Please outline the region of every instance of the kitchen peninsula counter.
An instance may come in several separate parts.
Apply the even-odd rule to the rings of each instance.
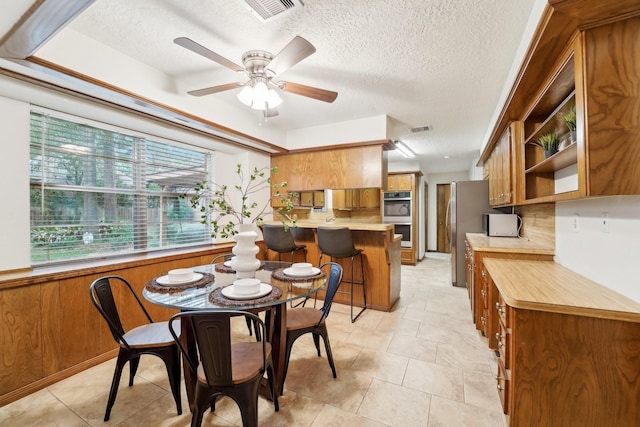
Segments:
[[[351,229],[355,247],[363,250],[367,303],[368,308],[383,311],[390,311],[399,298],[401,284],[400,235],[396,235],[392,224],[349,222],[299,221],[296,226],[290,228],[296,243],[306,245],[307,253],[307,261],[317,266],[319,259],[319,249],[317,245],[317,227],[346,227]],[[333,260],[344,267],[343,286],[347,286],[351,276],[351,268],[350,259]],[[354,305],[361,304],[363,298],[360,286],[354,286]],[[333,300],[338,303],[350,304],[350,296],[338,293]],[[355,263],[356,279],[358,279],[360,269],[358,256]],[[276,259],[279,255],[269,250],[269,259]],[[328,256],[324,256],[322,262],[326,262],[330,260]],[[296,261],[301,261],[301,255],[297,255]]]

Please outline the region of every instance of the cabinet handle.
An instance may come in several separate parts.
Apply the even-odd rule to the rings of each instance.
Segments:
[[[504,390],[504,389],[501,384],[498,384],[497,387],[498,391],[501,392]]]
[[[505,309],[503,305],[502,307],[499,302],[496,302],[496,308],[499,314],[502,315],[505,313]]]
[[[487,275],[486,274],[485,270],[483,270],[482,269],[481,274],[483,278]]]

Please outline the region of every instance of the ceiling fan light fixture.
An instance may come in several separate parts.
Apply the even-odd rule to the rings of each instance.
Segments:
[[[276,90],[272,89],[269,89],[268,92],[267,98],[268,108],[275,108],[279,106],[282,102],[282,98],[279,95]]]
[[[394,143],[396,150],[398,150],[404,157],[409,158],[414,158],[416,155],[405,143],[399,140],[395,140]]]
[[[247,85],[243,87],[243,89],[237,94],[237,98],[245,105],[251,107],[252,103],[253,103],[254,91],[253,87],[249,85]]]
[[[255,85],[253,89],[253,101],[251,105],[251,109],[262,110],[268,109],[267,108],[268,92],[269,90],[265,82],[259,80]]]

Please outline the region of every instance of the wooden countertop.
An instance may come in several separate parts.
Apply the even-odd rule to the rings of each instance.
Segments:
[[[466,233],[466,238],[474,251],[490,252],[521,253],[551,255],[555,255],[555,248],[530,241],[524,238],[502,237],[489,237],[482,233]]]
[[[355,231],[380,231],[382,232],[389,231],[393,232],[394,229],[393,224],[373,223],[344,222],[321,222],[299,221],[295,223],[298,228],[308,228],[315,229],[319,227],[346,227]],[[272,222],[275,224],[278,222]]]
[[[640,322],[640,304],[561,265],[551,261],[535,261],[492,258],[484,260],[484,264],[505,301],[509,306],[520,309],[525,309],[635,322]]]

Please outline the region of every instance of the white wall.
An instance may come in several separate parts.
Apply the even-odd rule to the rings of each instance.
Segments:
[[[0,223],[4,225],[2,233],[2,244],[0,244],[0,271],[28,268],[30,264],[30,219],[29,208],[30,200],[29,193],[29,105],[22,102],[0,97],[0,129],[2,129],[2,148],[3,154],[0,158],[0,180],[3,184],[3,192],[4,208],[0,210]]]
[[[594,198],[556,203],[556,262],[598,283],[640,302],[640,277],[637,268],[640,263],[640,196],[617,196],[613,197]],[[605,231],[603,223],[603,212],[608,214],[608,231]],[[578,230],[573,231],[574,214],[577,214]]]
[[[382,140],[386,139],[387,127],[387,115],[380,115],[361,119],[340,122],[294,130],[287,132],[286,141],[288,149],[298,149],[330,145],[368,141]]]

